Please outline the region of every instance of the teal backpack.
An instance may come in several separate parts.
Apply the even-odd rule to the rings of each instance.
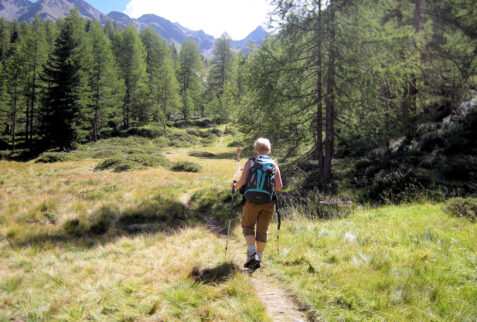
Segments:
[[[255,204],[265,204],[272,201],[274,193],[275,179],[276,169],[277,167],[274,161],[270,158],[266,156],[260,156],[248,160],[251,162],[251,167],[245,187],[244,196],[245,199]]]

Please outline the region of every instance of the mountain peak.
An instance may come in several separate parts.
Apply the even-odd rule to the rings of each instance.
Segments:
[[[38,15],[43,19],[49,19],[54,21],[68,15],[70,10],[76,7],[81,15],[86,18],[99,20],[101,22],[105,22],[106,16],[83,0],[38,0],[37,2],[33,3],[26,9],[24,13],[17,18],[20,21],[25,21],[29,22],[33,21],[34,17]]]
[[[26,0],[0,0],[0,18],[3,18],[10,21],[14,20],[20,15],[28,9],[32,4],[30,1]]]
[[[164,38],[167,42],[181,44],[185,38],[192,38],[197,44],[200,51],[205,54],[212,50],[215,40],[214,36],[208,35],[203,29],[197,30],[188,29],[177,22],[174,23],[166,19],[155,14],[146,14],[137,19],[132,18],[122,12],[116,11],[112,11],[106,16],[83,0],[38,0],[34,3],[28,0],[0,0],[0,17],[10,21],[14,20],[32,22],[37,14],[42,19],[55,21],[60,18],[66,17],[72,9],[76,7],[83,18],[99,20],[103,25],[108,19],[116,22],[117,26],[123,27],[129,24],[133,24],[140,30],[150,26]],[[244,50],[250,42],[257,44],[261,43],[267,34],[265,30],[262,26],[258,26],[255,30],[248,35],[245,39],[238,41],[233,41],[233,47],[239,50]]]

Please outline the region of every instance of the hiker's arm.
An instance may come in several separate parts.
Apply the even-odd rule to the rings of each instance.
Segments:
[[[275,189],[276,191],[280,191],[283,187],[281,176],[280,170],[279,169],[277,165],[277,168],[275,178]]]
[[[251,166],[251,162],[249,161],[248,160],[244,167],[241,178],[240,179],[235,185],[235,190],[239,190],[241,187],[245,185],[247,180],[248,176]]]

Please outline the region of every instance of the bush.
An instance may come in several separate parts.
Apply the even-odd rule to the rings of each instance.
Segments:
[[[156,126],[152,126],[137,127],[133,127],[128,129],[126,133],[127,135],[131,135],[143,137],[148,138],[154,138],[158,137],[162,135],[163,131],[162,129]]]
[[[135,154],[131,154],[123,158],[117,157],[113,157],[105,159],[100,162],[95,166],[94,170],[104,170],[111,169],[115,172],[121,172],[137,168],[144,168],[162,166],[166,166],[170,163],[166,158],[161,155]]]
[[[472,222],[476,222],[477,218],[477,198],[453,198],[449,199],[444,210],[446,212],[454,216],[461,218],[466,218]]]
[[[214,128],[215,129],[211,129],[209,132],[215,135],[220,137],[223,133],[223,132],[218,129]]]
[[[205,151],[191,151],[187,154],[190,156],[197,157],[208,158],[212,158],[216,156],[215,154]]]
[[[100,170],[115,169],[116,167],[123,166],[127,163],[126,162],[124,158],[115,157],[111,157],[103,160],[96,165],[94,169],[95,170]]]
[[[376,200],[381,200],[387,202],[394,202],[409,201],[415,197],[422,190],[422,186],[418,177],[413,170],[400,168],[396,169],[381,170],[377,173],[370,188],[370,197]]]
[[[200,136],[200,131],[196,129],[187,129],[186,132],[190,135],[196,136]]]
[[[226,146],[230,147],[234,147],[243,146],[243,143],[242,143],[238,141],[234,141],[232,142],[231,142]]]
[[[172,167],[171,166],[171,170],[178,172],[198,172],[202,169],[201,168],[199,165],[192,162],[184,161],[179,161],[181,162],[174,163]]]
[[[44,152],[40,157],[35,160],[35,163],[53,163],[67,161],[72,160],[72,156],[65,152]]]
[[[237,134],[237,132],[234,128],[228,127],[227,126],[224,132],[225,135],[229,135],[233,136]]]

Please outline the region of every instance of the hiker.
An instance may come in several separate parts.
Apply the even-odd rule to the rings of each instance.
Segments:
[[[237,149],[237,157],[236,161],[239,162],[240,162],[240,155],[242,151],[242,147],[241,149],[240,145]]]
[[[283,188],[280,172],[277,164],[268,156],[271,152],[271,145],[269,140],[264,138],[258,138],[254,144],[254,149],[258,156],[248,160],[245,166],[239,181],[233,185],[233,189],[238,190],[243,187],[244,191],[244,197],[246,201],[243,206],[242,225],[243,232],[247,246],[247,259],[244,267],[254,270],[260,267],[264,251],[268,238],[268,234],[267,230],[273,214],[275,206],[272,197],[275,191],[279,191]]]

